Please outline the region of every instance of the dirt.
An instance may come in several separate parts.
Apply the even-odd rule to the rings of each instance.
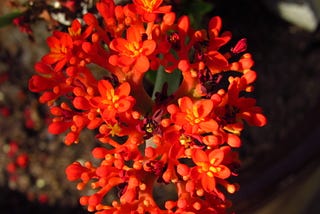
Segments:
[[[234,42],[246,36],[249,45],[248,49],[253,55],[256,63],[254,68],[258,73],[255,96],[268,118],[268,125],[263,128],[256,128],[248,127],[243,134],[243,146],[241,153],[243,163],[239,178],[234,179],[242,185],[240,192],[234,196],[235,208],[239,213],[249,213],[256,208],[263,206],[270,199],[298,180],[303,178],[319,164],[319,146],[317,135],[320,116],[320,34],[316,32],[312,33],[298,28],[284,21],[269,11],[258,1],[229,1],[216,1],[211,15],[220,15],[223,19],[225,29],[233,32]],[[33,65],[47,50],[45,39],[49,34],[45,25],[39,23],[34,27],[35,33],[35,43],[31,41],[15,27],[11,26],[0,29],[0,175],[0,201],[1,213],[86,213],[79,207],[77,202],[79,195],[75,188],[75,184],[67,181],[64,172],[65,167],[74,161],[88,159],[89,152],[93,145],[89,143],[92,138],[90,134],[86,135],[78,146],[65,147],[62,142],[63,136],[54,136],[46,132],[46,126],[48,118],[47,109],[37,102],[37,95],[27,91],[28,80],[33,73]],[[28,157],[27,167],[18,167],[13,173],[8,173],[7,165],[15,161],[18,156],[26,153]],[[15,153],[9,154],[10,146],[14,142],[19,146]]]

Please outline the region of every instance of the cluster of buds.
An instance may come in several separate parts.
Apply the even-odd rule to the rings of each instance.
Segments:
[[[232,47],[227,45],[231,38],[231,32],[221,32],[222,22],[220,17],[213,17],[210,21],[207,29],[196,30],[191,27],[189,17],[183,16],[178,18],[169,5],[163,4],[163,0],[135,0],[125,5],[115,5],[114,0],[102,0],[96,3],[98,14],[85,13],[82,20],[74,20],[66,32],[56,31],[47,40],[50,51],[35,66],[37,73],[29,80],[29,87],[32,92],[42,92],[39,101],[48,105],[53,118],[49,126],[49,132],[56,134],[67,132],[64,142],[68,145],[79,143],[80,135],[85,128],[96,132],[96,140],[101,144],[92,150],[92,154],[96,161],[83,163],[75,162],[67,167],[66,172],[69,181],[78,181],[77,189],[92,188],[91,194],[80,197],[80,203],[90,211],[98,214],[117,213],[225,213],[230,204],[225,195],[237,191],[238,186],[227,181],[229,177],[236,176],[240,163],[237,150],[241,145],[240,134],[244,127],[244,123],[258,127],[266,125],[266,119],[260,107],[256,106],[256,100],[247,95],[254,90],[252,85],[256,78],[256,72],[251,69],[254,63],[250,54],[246,52],[246,40],[242,39]],[[181,81],[174,93],[168,94],[167,89],[171,82],[162,81],[164,88],[153,95],[145,89],[144,81],[147,75],[153,75],[163,71],[169,74],[176,72],[181,73]],[[154,188],[158,183],[174,187],[175,194],[161,204],[154,197]],[[107,201],[107,196],[113,200]]]
[[[3,145],[3,150],[4,150],[9,161],[6,165],[6,169],[9,183],[8,184],[10,187],[14,189],[22,185],[23,185],[23,180],[27,179],[26,178],[25,175],[29,173],[30,173],[30,158],[27,152],[23,151],[23,149],[19,142],[10,139],[8,143]],[[28,189],[26,192],[26,196],[28,200],[32,202],[36,201],[42,204],[46,204],[48,201],[48,195],[45,193],[38,193],[33,190]],[[28,183],[28,178],[27,181]]]
[[[20,169],[25,169],[28,165],[29,159],[27,154],[18,150],[20,150],[18,143],[14,141],[10,141],[6,148],[7,152],[6,150],[7,155],[10,160],[10,162],[8,163],[6,168],[11,180],[16,180],[17,174],[17,169],[22,168]]]

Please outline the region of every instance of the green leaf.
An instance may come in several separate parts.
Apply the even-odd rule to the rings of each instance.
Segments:
[[[181,72],[177,69],[172,72],[173,73],[168,73],[164,71],[164,67],[162,66],[161,65],[157,71],[157,73],[156,78],[152,95],[152,99],[155,99],[155,96],[156,92],[161,92],[162,90],[163,85],[167,82],[168,84],[168,95],[170,95],[174,93],[178,88],[181,80]]]
[[[212,11],[213,7],[214,6],[212,2],[207,2],[203,0],[184,0],[181,5],[183,6],[182,8],[183,12],[181,13],[187,13],[190,18],[191,23],[194,27],[198,28],[203,26],[200,25],[203,25],[203,19],[205,15]]]

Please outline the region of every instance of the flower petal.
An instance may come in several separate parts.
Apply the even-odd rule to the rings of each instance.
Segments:
[[[217,166],[223,161],[224,157],[224,153],[223,151],[219,149],[214,149],[216,150],[211,151],[208,156],[210,164],[216,166]]]
[[[209,159],[207,155],[203,150],[199,149],[194,149],[196,150],[193,150],[192,154],[192,158],[195,163],[209,162]]]
[[[142,55],[138,57],[133,67],[133,70],[140,73],[144,73],[149,70],[150,64],[149,60],[146,56]]]
[[[214,177],[210,177],[206,175],[202,175],[201,179],[201,183],[203,188],[206,192],[211,192],[215,190],[216,188],[216,184],[215,179]]]

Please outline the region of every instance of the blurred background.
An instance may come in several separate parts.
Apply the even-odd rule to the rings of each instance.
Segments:
[[[281,1],[273,0],[257,1],[243,0],[181,0],[173,2],[180,13],[189,14],[194,25],[205,27],[210,17],[217,15],[223,17],[223,30],[231,30],[234,44],[243,37],[248,39],[248,51],[253,54],[255,61],[254,69],[258,72],[258,79],[255,85],[255,94],[259,106],[263,108],[268,118],[268,125],[262,128],[247,127],[242,136],[244,142],[240,152],[243,163],[239,176],[232,180],[241,184],[240,191],[231,196],[235,213],[274,214],[279,213],[302,214],[320,214],[320,183],[320,98],[320,51],[319,0],[293,0]],[[62,142],[64,136],[54,136],[47,133],[46,126],[49,116],[46,108],[37,102],[37,95],[28,91],[28,80],[33,73],[33,66],[48,50],[44,39],[51,34],[50,30],[62,24],[68,24],[68,19],[77,17],[58,7],[56,2],[65,3],[70,1],[40,1],[11,1],[5,0],[0,2],[0,88],[0,208],[2,213],[87,213],[78,204],[79,192],[76,191],[75,184],[67,181],[64,172],[66,166],[76,160],[88,160],[92,146],[89,142],[91,133],[84,134],[82,141],[78,146],[65,147]],[[37,16],[32,21],[32,35],[26,28],[23,34],[17,26],[7,24],[4,20],[13,18],[15,9],[22,11],[30,7]],[[85,3],[77,8],[78,14],[90,10],[94,1],[77,1]],[[44,4],[48,4],[53,7],[48,11]],[[27,8],[19,3],[28,3]],[[39,17],[46,20],[40,22]]]

